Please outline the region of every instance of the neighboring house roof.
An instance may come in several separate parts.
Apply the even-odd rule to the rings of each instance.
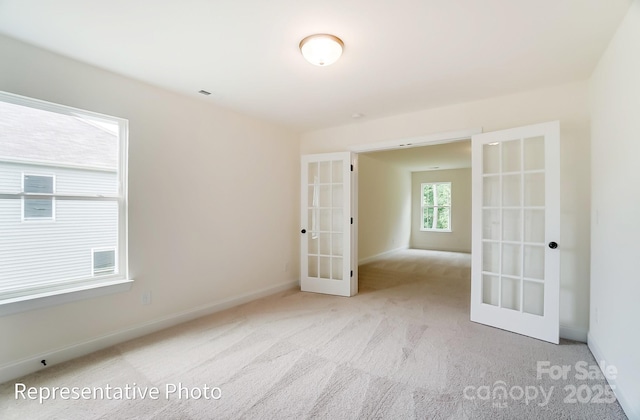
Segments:
[[[0,161],[4,159],[25,161],[38,164],[67,165],[80,166],[100,169],[117,170],[118,164],[118,136],[107,129],[79,117],[70,116],[0,101]]]

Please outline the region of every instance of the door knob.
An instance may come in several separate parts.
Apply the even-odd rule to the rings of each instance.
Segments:
[[[548,244],[549,248],[554,249],[555,249],[559,246],[558,245],[557,243],[552,241]]]
[[[305,234],[307,232],[306,229],[302,229],[301,232],[303,234]]]

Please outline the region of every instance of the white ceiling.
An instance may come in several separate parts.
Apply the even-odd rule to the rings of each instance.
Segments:
[[[374,118],[500,95],[588,78],[632,0],[243,0],[0,0],[0,33],[112,71],[304,131],[354,122],[351,115],[358,113]],[[310,66],[299,53],[298,44],[304,36],[321,32],[336,34],[346,43],[343,58],[331,67]],[[213,92],[208,98],[195,93],[201,89]]]

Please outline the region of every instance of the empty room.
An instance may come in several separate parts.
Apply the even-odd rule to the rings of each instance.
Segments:
[[[528,418],[640,419],[640,338],[634,325],[640,317],[640,276],[633,262],[640,254],[640,171],[633,170],[640,147],[640,0],[442,1],[431,0],[294,2],[286,0],[234,2],[216,0],[154,1],[0,0],[0,418],[5,419],[268,419],[463,419]]]

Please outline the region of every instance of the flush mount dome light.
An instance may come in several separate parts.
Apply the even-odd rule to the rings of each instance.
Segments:
[[[300,42],[299,47],[304,58],[309,62],[317,66],[327,66],[336,62],[340,57],[342,53],[344,45],[343,41],[334,35],[326,34],[315,34],[306,37]]]

